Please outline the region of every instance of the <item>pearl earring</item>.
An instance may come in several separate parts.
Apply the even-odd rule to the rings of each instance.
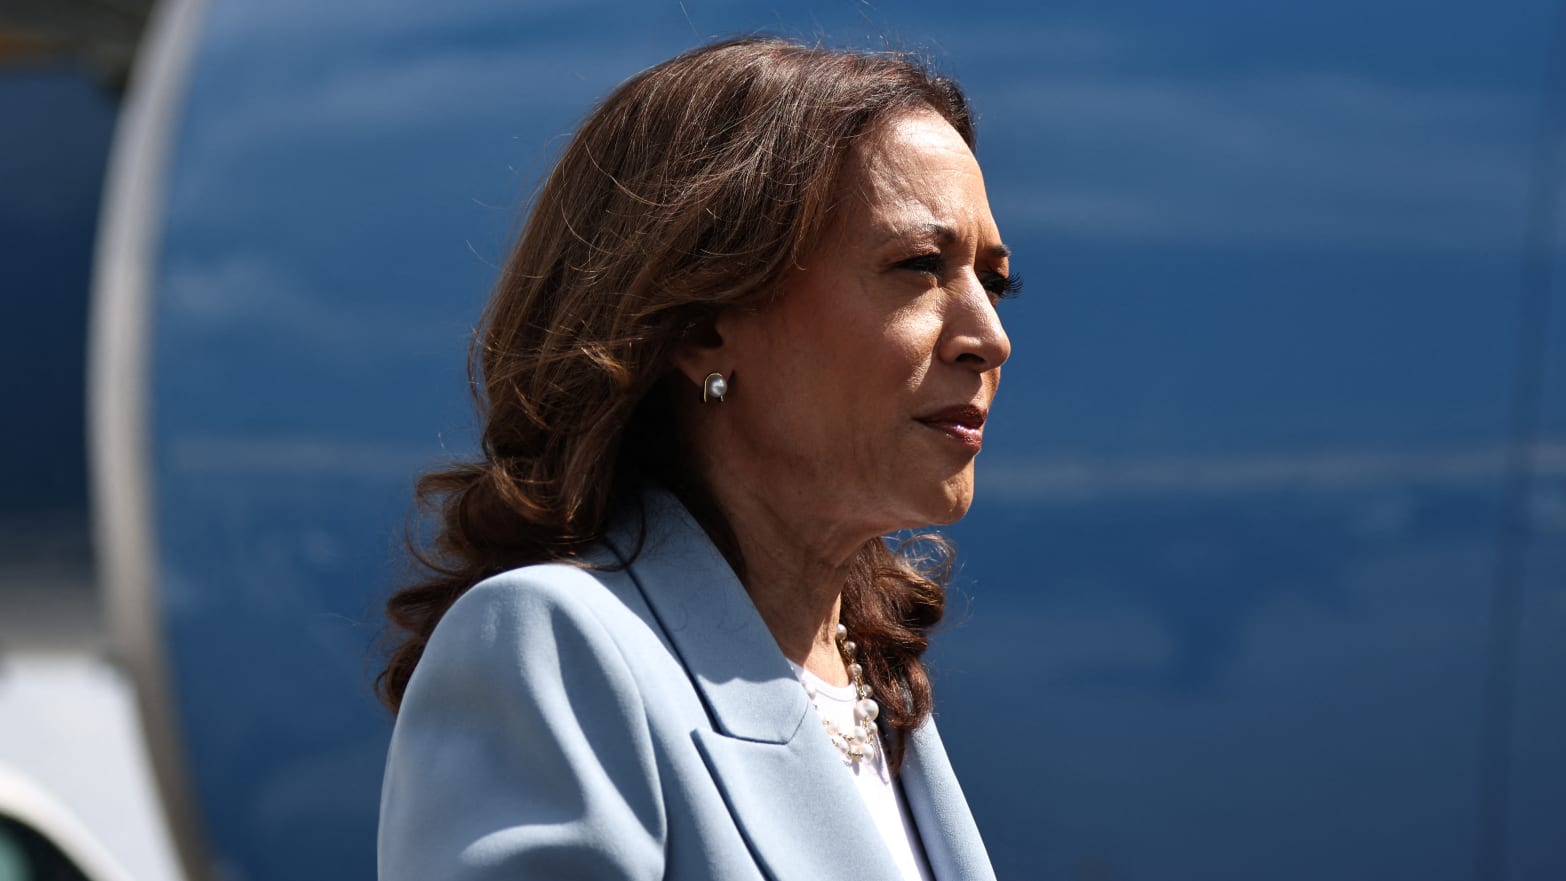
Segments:
[[[703,383],[703,392],[702,397],[704,404],[714,398],[721,402],[724,400],[728,387],[728,382],[721,373],[713,372],[706,377]]]

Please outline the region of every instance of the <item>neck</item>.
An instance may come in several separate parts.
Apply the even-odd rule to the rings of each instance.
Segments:
[[[830,683],[847,684],[850,680],[836,640],[842,594],[854,557],[866,538],[842,534],[764,496],[713,485],[713,496],[734,534],[744,561],[744,586],[784,655]]]

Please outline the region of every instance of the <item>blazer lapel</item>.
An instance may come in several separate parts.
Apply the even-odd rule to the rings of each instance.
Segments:
[[[607,541],[623,560],[688,673],[712,718],[713,730],[693,729],[692,736],[757,862],[773,881],[818,881],[823,878],[853,878],[868,881],[898,881],[887,851],[848,773],[839,773],[842,758],[821,733],[808,699],[751,600],[725,560],[679,501],[665,491],[649,491],[644,495],[642,516],[622,518],[610,532]]]
[[[713,731],[695,730],[691,733],[735,820],[764,873],[773,881],[816,881],[839,878],[901,881],[848,773],[833,773],[842,760],[825,737],[799,736],[782,745],[737,739]]]
[[[900,777],[914,822],[919,829],[933,876],[940,881],[995,881],[994,871],[968,805],[954,774],[932,718],[913,732],[908,741]]]

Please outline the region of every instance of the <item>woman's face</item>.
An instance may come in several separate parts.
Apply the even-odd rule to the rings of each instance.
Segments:
[[[795,503],[848,529],[875,533],[956,520],[967,511],[973,495],[973,462],[982,444],[984,424],[1011,346],[995,307],[1007,290],[1008,255],[991,214],[979,165],[957,132],[937,114],[927,111],[904,114],[861,138],[848,159],[829,229],[771,304],[757,311],[729,313],[717,323],[731,386],[726,401],[716,404],[726,479],[738,479],[780,504]]]

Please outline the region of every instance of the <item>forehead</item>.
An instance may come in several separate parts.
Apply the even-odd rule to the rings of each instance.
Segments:
[[[973,154],[956,130],[935,112],[926,110],[899,115],[871,130],[854,144],[842,173],[847,204],[840,205],[848,216],[867,212],[877,219],[903,224],[936,222],[947,225],[983,227],[974,231],[987,238],[994,233],[980,168]]]

